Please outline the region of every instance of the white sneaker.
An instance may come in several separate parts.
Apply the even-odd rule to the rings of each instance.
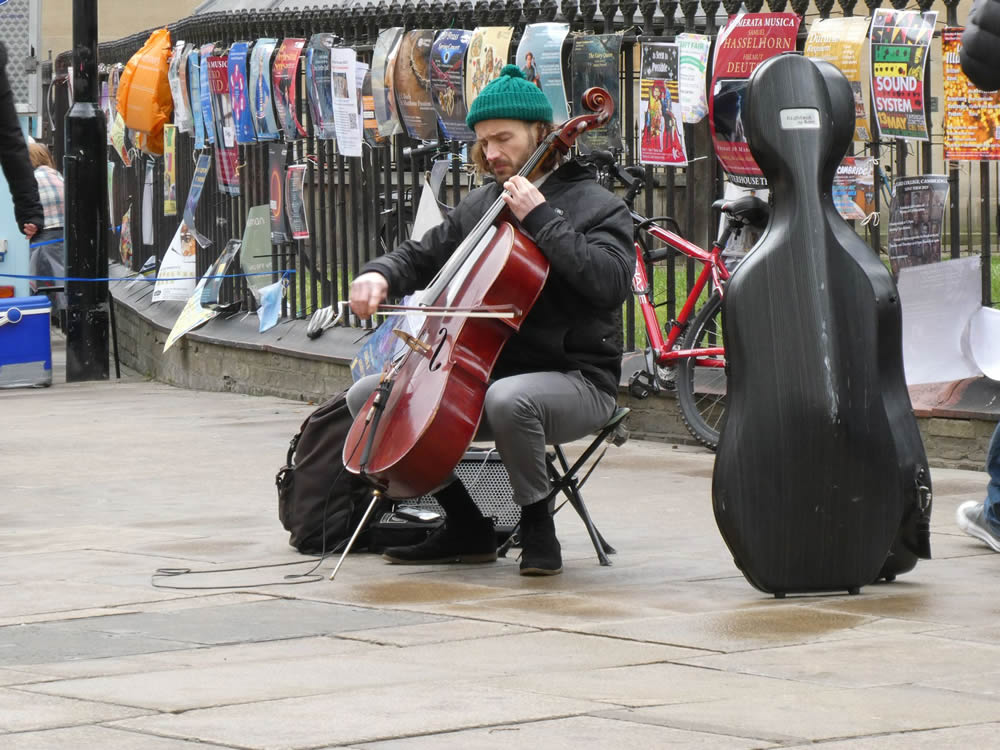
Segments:
[[[984,515],[984,504],[976,501],[968,501],[961,504],[956,511],[956,521],[960,529],[966,533],[986,543],[995,551],[1000,552],[1000,537],[993,530]]]

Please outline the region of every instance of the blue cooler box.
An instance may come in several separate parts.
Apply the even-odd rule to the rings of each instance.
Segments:
[[[49,299],[43,296],[0,299],[0,387],[37,386],[47,386],[52,384],[52,362],[50,328],[51,305]]]

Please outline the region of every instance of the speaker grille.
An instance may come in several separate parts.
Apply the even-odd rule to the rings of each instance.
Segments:
[[[510,533],[520,521],[520,507],[513,500],[513,493],[506,468],[495,450],[468,450],[455,469],[456,476],[462,480],[479,509],[485,516],[493,517],[498,531]],[[441,512],[441,508],[432,495],[425,495],[417,499],[401,501],[402,504],[428,508]]]

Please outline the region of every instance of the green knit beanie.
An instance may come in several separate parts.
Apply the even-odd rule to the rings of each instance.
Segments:
[[[508,64],[503,67],[499,76],[484,87],[469,108],[466,123],[471,130],[480,121],[494,119],[514,119],[529,122],[552,122],[553,110],[547,98],[535,84],[526,80],[522,72],[516,65]]]

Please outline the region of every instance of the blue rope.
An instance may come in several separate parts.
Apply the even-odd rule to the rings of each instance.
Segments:
[[[243,277],[269,275],[277,274],[277,271],[215,275],[197,277],[193,276],[183,277],[146,277],[142,275],[121,277],[100,277],[96,278],[82,277],[39,276],[20,274],[8,274],[0,273],[0,278],[9,278],[39,281],[86,282],[112,282],[141,280],[151,282],[162,281],[166,282],[171,281],[213,279],[238,278]],[[295,269],[288,269],[281,273],[281,278],[285,279],[289,275],[295,273]]]
[[[64,242],[65,238],[62,238],[49,240],[41,242],[31,243],[29,244],[29,248],[34,248],[57,243]],[[116,232],[121,230],[121,224],[116,227],[110,227],[108,231]]]

